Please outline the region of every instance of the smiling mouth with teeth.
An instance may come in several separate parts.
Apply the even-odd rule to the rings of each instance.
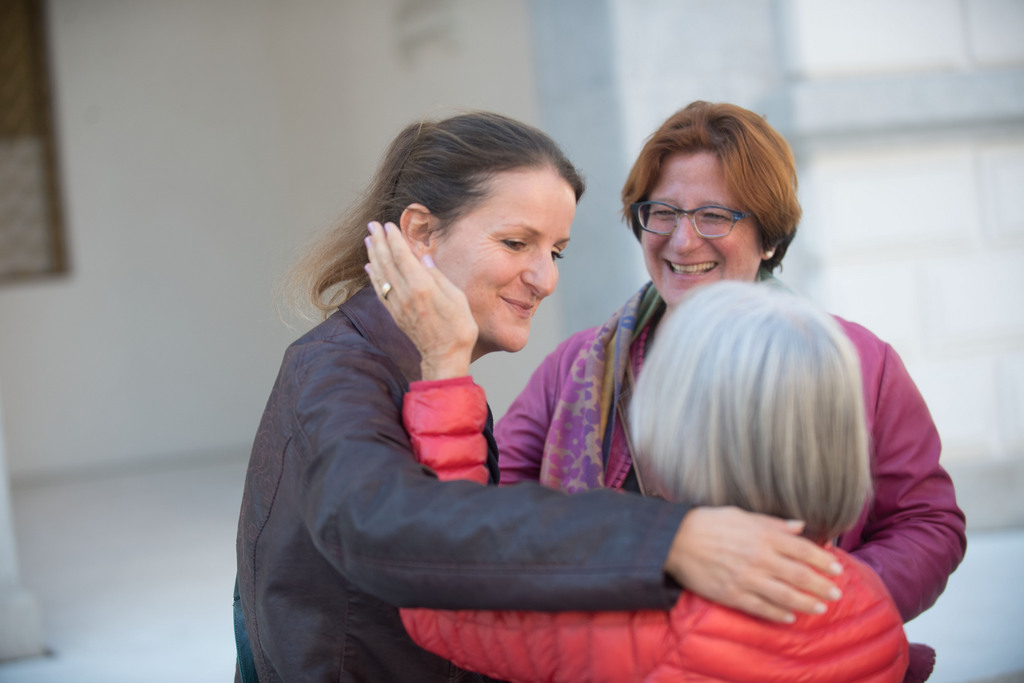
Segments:
[[[717,264],[713,262],[693,265],[680,265],[672,263],[669,263],[670,268],[674,273],[681,274],[700,274],[705,273],[714,268]]]

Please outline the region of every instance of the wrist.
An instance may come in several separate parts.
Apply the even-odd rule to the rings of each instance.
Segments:
[[[432,381],[452,379],[469,375],[469,363],[467,359],[454,360],[450,359],[437,360],[423,359],[420,366],[421,370],[421,380],[426,381]]]

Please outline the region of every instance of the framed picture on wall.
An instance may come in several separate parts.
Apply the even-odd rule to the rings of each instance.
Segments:
[[[0,86],[0,283],[63,273],[68,269],[63,228],[49,70],[45,0],[0,0]]]

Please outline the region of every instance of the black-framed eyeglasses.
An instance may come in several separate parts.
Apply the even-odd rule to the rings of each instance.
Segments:
[[[701,236],[708,239],[720,238],[729,234],[736,222],[753,214],[714,205],[705,205],[688,211],[663,202],[653,201],[645,201],[629,205],[630,209],[642,229],[653,234],[664,235],[671,234],[678,226],[679,222],[684,215],[688,216],[695,231]]]

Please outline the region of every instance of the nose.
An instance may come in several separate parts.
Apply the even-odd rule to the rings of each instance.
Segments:
[[[701,235],[697,233],[695,228],[689,215],[681,215],[675,228],[669,236],[669,242],[673,249],[680,251],[684,251],[695,246],[705,239]]]
[[[524,274],[524,280],[540,300],[554,293],[558,280],[558,270],[554,259],[548,254],[543,254],[538,256]]]

